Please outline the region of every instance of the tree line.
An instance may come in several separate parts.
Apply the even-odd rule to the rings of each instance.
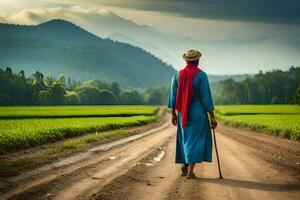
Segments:
[[[241,81],[236,81],[230,78],[219,82],[215,92],[214,91],[215,101],[216,104],[300,104],[300,67],[290,67],[287,71],[275,70],[263,73],[262,71],[250,78],[249,77]]]
[[[26,78],[24,70],[14,74],[11,68],[7,67],[6,69],[0,69],[0,105],[102,105],[114,105],[118,104],[133,105],[144,104],[155,105],[166,104],[167,100],[168,86],[158,86],[140,90],[131,88],[129,89],[121,89],[120,85],[115,81],[107,82],[103,82],[99,80],[91,80],[84,82],[77,81],[68,77],[67,80],[63,74],[61,74],[56,78],[50,75],[45,75],[38,71]]]
[[[50,75],[45,75],[38,71],[26,78],[24,71],[14,74],[9,66],[5,70],[0,69],[0,105],[102,105],[114,105],[118,104],[131,105],[147,104],[152,105],[166,105],[169,92],[169,85],[146,88],[147,89],[136,89],[132,88],[126,89],[122,89],[116,81],[106,82],[98,80],[91,80],[84,82],[77,81],[71,78],[66,78],[62,73],[56,78]],[[300,67],[290,67],[287,71],[277,70],[270,71],[265,73],[261,72],[253,76],[238,81],[231,78],[212,83],[213,96],[215,104],[300,104]]]

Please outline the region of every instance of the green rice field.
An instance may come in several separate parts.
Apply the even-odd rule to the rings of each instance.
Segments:
[[[217,106],[217,112],[224,115],[234,115],[239,114],[237,115],[246,114],[300,114],[300,106],[298,105],[230,105],[228,106]]]
[[[125,116],[148,115],[154,115],[158,108],[155,106],[121,106],[18,106],[0,107],[0,119],[13,118],[47,118],[80,117],[93,117],[122,116],[127,117]]]
[[[14,151],[57,141],[70,137],[78,136],[87,133],[104,131],[145,124],[154,121],[156,118],[157,107],[151,106],[69,106],[60,106],[56,107],[0,107],[2,119],[0,116],[0,154],[7,152]],[[45,116],[49,117],[51,118],[45,118]]]
[[[251,129],[264,132],[294,140],[300,140],[300,106],[294,105],[232,105],[228,106],[216,106],[216,115],[218,119],[227,124],[239,127],[239,126],[252,128]]]

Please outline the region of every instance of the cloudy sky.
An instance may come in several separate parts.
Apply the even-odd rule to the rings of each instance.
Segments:
[[[121,41],[125,41],[144,48],[178,69],[184,65],[181,57],[183,52],[190,48],[196,48],[204,54],[201,63],[207,72],[213,74],[255,73],[261,70],[286,69],[292,65],[300,66],[300,4],[298,0],[214,0],[71,0],[0,0],[0,22],[9,23],[31,24],[35,25],[56,18],[60,18],[68,20],[102,37],[114,37]]]

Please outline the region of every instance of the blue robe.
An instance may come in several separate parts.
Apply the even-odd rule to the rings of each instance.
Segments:
[[[214,109],[212,97],[208,81],[207,74],[201,70],[195,77],[193,81],[193,97],[192,102],[189,108],[188,115],[188,122],[186,127],[182,129],[181,122],[181,112],[178,112],[178,122],[176,144],[176,152],[175,163],[182,163],[186,164],[193,163],[199,163],[204,161],[208,162],[212,162],[212,139],[209,121],[207,111]],[[168,106],[170,108],[175,108],[176,97],[178,82],[178,73],[175,73],[172,79],[169,97]]]

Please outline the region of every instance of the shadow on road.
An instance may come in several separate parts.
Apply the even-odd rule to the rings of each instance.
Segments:
[[[269,191],[285,191],[300,190],[300,184],[282,184],[268,183],[258,182],[243,180],[238,180],[226,178],[222,179],[214,178],[197,178],[196,180],[198,181],[216,184],[227,186],[243,188],[260,190]]]

